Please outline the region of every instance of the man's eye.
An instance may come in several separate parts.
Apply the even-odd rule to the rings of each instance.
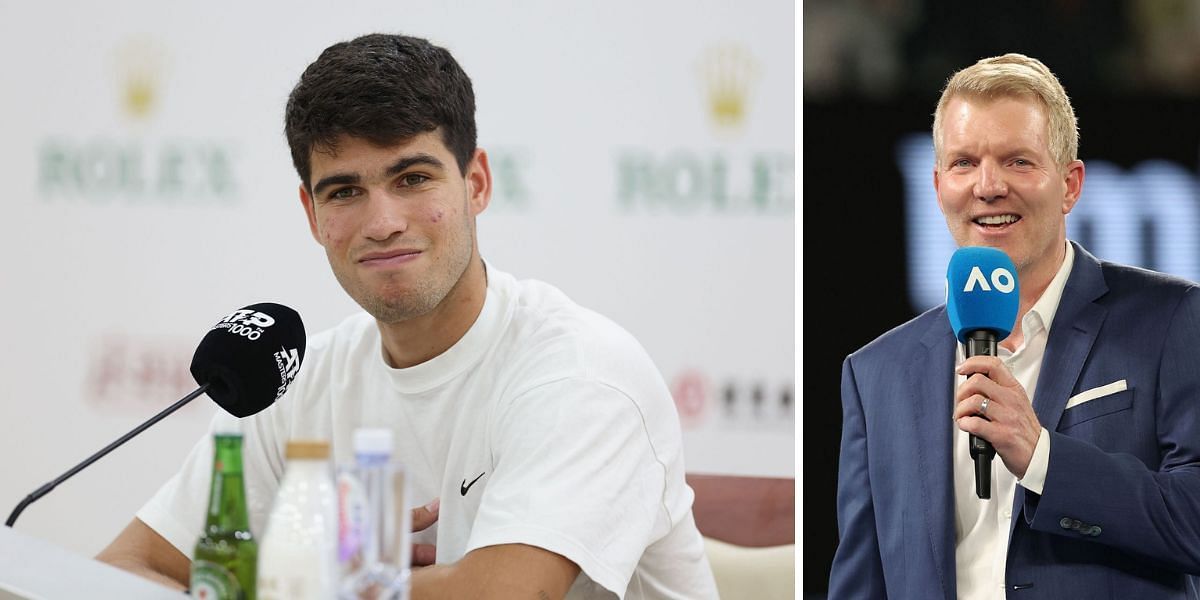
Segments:
[[[407,174],[402,177],[401,182],[404,185],[410,187],[416,186],[428,181],[429,177],[419,174]]]
[[[954,162],[952,166],[959,167],[969,167],[971,163],[966,159],[959,159]]]
[[[357,191],[353,188],[342,188],[332,192],[329,196],[330,199],[345,199],[350,198],[357,195]]]

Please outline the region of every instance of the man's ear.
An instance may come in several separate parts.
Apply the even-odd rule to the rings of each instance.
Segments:
[[[936,163],[933,172],[933,183],[935,194],[939,209],[944,215],[945,211],[943,207],[940,192],[940,175]]]
[[[465,178],[467,186],[468,200],[472,216],[477,216],[486,209],[489,204],[492,191],[492,178],[486,151],[478,147],[466,168]]]
[[[1062,211],[1064,215],[1069,214],[1081,196],[1085,174],[1085,170],[1084,163],[1079,160],[1075,160],[1068,164],[1065,170],[1064,177],[1066,192],[1063,201]]]
[[[319,234],[315,212],[315,206],[306,186],[303,183],[299,185],[299,196],[307,217],[310,227],[311,234],[316,242],[323,245]]]

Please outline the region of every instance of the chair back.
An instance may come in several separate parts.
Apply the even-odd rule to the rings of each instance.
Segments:
[[[795,479],[690,474],[685,477],[695,493],[693,512],[697,526],[704,538],[705,548],[720,596],[723,600],[793,600],[795,596]]]
[[[688,474],[685,479],[695,493],[693,512],[697,526],[704,536],[738,546],[753,547],[777,546],[795,543],[795,481],[791,478],[770,478],[720,475]]]

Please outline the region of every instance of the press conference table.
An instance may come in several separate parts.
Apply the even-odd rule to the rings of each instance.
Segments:
[[[100,562],[74,554],[53,544],[5,526],[0,526],[0,600],[75,600],[81,598],[119,598],[133,600],[178,600],[188,597],[181,592],[170,589]]]

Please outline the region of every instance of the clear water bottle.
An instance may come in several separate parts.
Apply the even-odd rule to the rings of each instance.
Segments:
[[[287,443],[285,472],[273,504],[259,549],[258,576],[258,600],[326,600],[335,597],[337,586],[337,498],[328,443],[324,441],[294,440]]]
[[[339,596],[346,600],[375,599],[408,600],[411,554],[411,525],[405,469],[392,458],[394,444],[391,430],[383,428],[359,428],[354,435],[355,464],[340,477],[339,484],[341,519],[340,557],[343,567],[343,578]]]

